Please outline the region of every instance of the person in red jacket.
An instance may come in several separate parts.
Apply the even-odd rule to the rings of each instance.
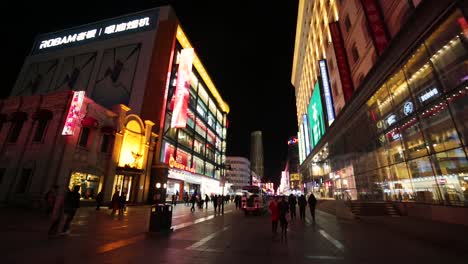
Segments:
[[[278,197],[276,195],[272,201],[271,201],[269,205],[269,209],[271,212],[272,228],[272,232],[274,236],[277,234],[277,231],[279,216]]]

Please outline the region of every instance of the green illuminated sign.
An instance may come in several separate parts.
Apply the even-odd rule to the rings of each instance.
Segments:
[[[308,107],[308,114],[310,130],[310,138],[312,149],[316,146],[321,138],[325,132],[325,125],[322,105],[320,91],[319,84],[318,81],[315,85],[314,90],[312,94],[311,100]]]

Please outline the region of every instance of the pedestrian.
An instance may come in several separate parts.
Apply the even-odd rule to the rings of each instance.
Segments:
[[[279,216],[278,198],[276,195],[272,201],[271,201],[269,205],[269,209],[271,212],[272,230],[273,237],[275,237],[277,233],[278,224]]]
[[[287,196],[283,195],[281,200],[278,204],[279,214],[279,219],[281,227],[281,239],[286,238],[287,232],[288,221],[287,220],[287,216],[289,212],[289,205],[287,201],[286,202],[286,197]]]
[[[303,194],[298,198],[298,202],[300,213],[300,218],[301,220],[305,220],[305,213],[307,202],[305,196]]]
[[[214,195],[213,199],[212,200],[214,209],[214,213],[216,216],[218,203],[218,199],[217,195]]]
[[[224,206],[224,196],[222,195],[218,195],[217,200],[218,198],[217,203],[219,207],[218,210],[218,214],[221,214],[221,210]]]
[[[195,210],[196,196],[194,193],[191,198],[191,205],[192,205],[190,210],[192,211],[190,212],[194,212]]]
[[[62,234],[66,235],[70,233],[70,225],[77,211],[80,206],[80,192],[79,194],[80,186],[78,185],[73,187],[73,191],[72,193],[69,189],[65,196],[64,211],[65,218],[65,222],[63,227]]]
[[[111,202],[111,206],[112,210],[111,215],[115,215],[115,214],[119,209],[119,198],[120,196],[118,191],[116,190],[117,191],[113,194]]]
[[[172,203],[175,207],[177,202],[177,198],[176,194],[173,194],[172,197]]]
[[[291,220],[295,219],[296,217],[296,207],[297,201],[295,196],[296,195],[290,194],[288,201],[290,208],[289,207],[290,211]]]
[[[101,207],[104,198],[104,194],[103,191],[100,191],[96,197],[96,210],[100,210],[100,205]]]
[[[315,223],[315,209],[317,201],[313,193],[311,193],[308,199],[308,202],[312,218],[314,223]]]
[[[234,201],[236,209],[239,209],[239,197],[237,194],[234,199]]]
[[[118,204],[119,211],[119,215],[123,215],[123,213],[126,209],[126,197],[123,191],[122,193],[119,197],[118,201],[119,205]]]
[[[208,207],[209,202],[210,200],[210,196],[209,198],[208,194],[205,194],[205,209],[209,208]]]
[[[56,185],[54,185],[45,195],[44,199],[46,203],[46,214],[49,215],[51,214],[54,208],[54,206],[58,190],[58,186]]]
[[[65,196],[69,191],[69,190],[66,186],[64,189],[57,194],[54,204],[54,207],[52,211],[51,220],[51,224],[48,231],[48,235],[51,236],[55,236],[58,234],[58,230],[59,226],[62,221],[64,213],[64,208]]]

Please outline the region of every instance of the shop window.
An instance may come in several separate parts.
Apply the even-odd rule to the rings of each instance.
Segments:
[[[401,136],[400,131],[398,128],[394,128],[386,133],[386,139],[388,143],[387,148],[387,149],[389,153],[390,163],[396,163],[404,161],[404,152],[405,150],[404,145],[401,144]]]
[[[71,191],[76,186],[80,186],[79,192],[80,194],[80,198],[83,199],[94,199],[96,195],[97,195],[100,188],[100,176],[95,175],[86,173],[76,172],[72,172],[70,179],[69,186],[68,186]]]
[[[394,108],[398,109],[400,105],[404,102],[406,102],[409,97],[410,99],[410,96],[407,84],[404,76],[403,71],[399,71],[393,75],[387,82],[387,86],[388,90],[391,95],[394,107]]]
[[[90,128],[88,127],[82,127],[82,129],[79,141],[79,146],[83,147],[87,147],[90,133]]]
[[[468,52],[466,44],[462,44],[462,38],[467,38],[461,25],[467,22],[462,14],[458,9],[429,37],[425,43],[431,56],[431,60],[442,82],[447,90],[455,88],[466,80],[466,76],[468,76]],[[465,22],[460,22],[461,20],[465,20]]]
[[[35,132],[33,139],[34,142],[41,142],[44,137],[44,136],[48,122],[48,120],[38,120]]]
[[[409,199],[411,198],[414,192],[413,185],[410,178],[406,164],[405,162],[393,165],[389,167],[391,175],[393,176],[394,181],[392,182],[395,196],[392,198],[395,200],[402,200],[406,198]]]
[[[418,108],[430,102],[436,98],[440,96],[442,90],[440,86],[436,80],[432,66],[427,55],[427,51],[424,45],[421,45],[416,51],[412,57],[407,61],[403,68],[410,88],[414,97],[416,103],[415,107]]]
[[[112,136],[108,134],[104,134],[102,135],[101,146],[100,151],[106,153],[109,151],[110,147],[111,138]]]
[[[376,128],[378,132],[380,132],[387,128],[387,124],[383,118],[392,110],[392,103],[386,85],[382,85],[378,90],[368,101],[367,104],[370,118],[373,124]]]
[[[21,132],[22,128],[24,124],[24,121],[22,120],[18,120],[13,123],[13,127],[11,128],[10,133],[8,137],[8,141],[9,143],[13,143],[17,142],[18,139]]]
[[[468,89],[465,87],[461,87],[448,95],[449,106],[453,115],[454,120],[461,137],[462,142],[466,146],[468,146],[468,125],[467,127],[468,121]]]
[[[191,149],[193,144],[193,137],[187,131],[183,129],[179,129],[178,132],[178,143],[181,144],[186,147]]]
[[[429,106],[422,111],[421,116],[421,121],[422,129],[426,139],[428,148],[431,153],[435,153],[451,149],[460,147],[460,141],[457,133],[454,126],[447,108],[447,104],[443,101],[441,101]]]
[[[25,193],[28,186],[28,184],[32,175],[33,170],[29,168],[23,168],[21,174],[19,182],[18,181],[16,192],[19,193]]]
[[[407,160],[416,158],[428,155],[428,153],[425,142],[419,127],[416,116],[412,118],[404,121],[400,128],[402,139],[405,145],[405,156]]]
[[[199,97],[204,104],[207,104],[208,102],[208,98],[209,98],[208,94],[205,89],[201,84],[199,84],[198,89],[198,93]]]

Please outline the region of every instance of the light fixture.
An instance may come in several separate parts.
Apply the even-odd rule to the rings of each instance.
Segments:
[[[156,188],[160,188],[161,186],[162,185],[158,182],[157,184],[156,182]]]

